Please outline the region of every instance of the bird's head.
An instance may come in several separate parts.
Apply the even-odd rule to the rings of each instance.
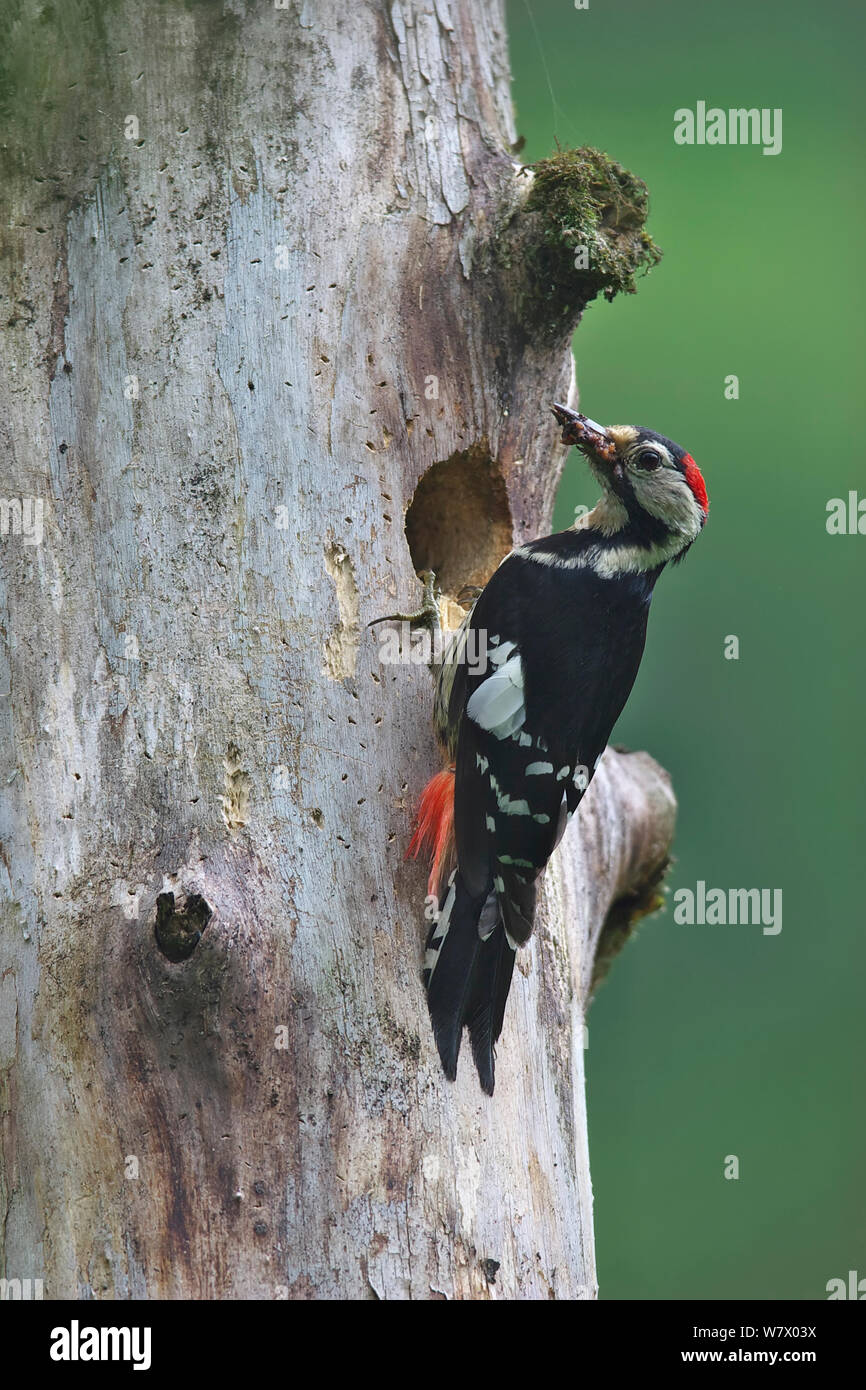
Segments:
[[[605,493],[596,511],[596,525],[612,539],[619,534],[631,543],[644,541],[651,551],[667,551],[667,559],[681,559],[706,523],[709,505],[704,479],[692,456],[671,440],[647,429],[630,426],[603,426],[559,403],[552,410],[562,428],[562,441],[580,448]]]

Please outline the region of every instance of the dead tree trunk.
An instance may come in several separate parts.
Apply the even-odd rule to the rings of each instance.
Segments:
[[[593,1297],[595,1281],[583,1081],[583,1016],[602,923],[614,944],[665,862],[675,808],[667,778],[647,756],[609,753],[547,880],[538,931],[512,988],[492,1103],[481,1094],[467,1058],[453,1087],[441,1076],[421,991],[424,873],[402,862],[414,800],[434,764],[430,675],[422,665],[384,665],[369,619],[418,597],[417,569],[433,563],[449,593],[486,577],[514,541],[545,532],[563,454],[546,407],[573,386],[569,336],[585,299],[606,283],[572,271],[574,232],[556,198],[571,187],[587,232],[633,258],[646,243],[641,219],[570,169],[544,200],[515,163],[503,10],[497,0],[409,0],[352,7],[330,0],[67,4],[40,22],[36,0],[22,0],[3,18],[9,56],[3,157],[10,225],[0,244],[5,350],[2,400],[3,730],[3,945],[0,966],[0,1224],[5,1278],[41,1278],[50,1297]]]

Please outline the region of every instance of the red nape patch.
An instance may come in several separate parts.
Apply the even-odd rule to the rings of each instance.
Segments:
[[[428,885],[428,893],[440,896],[440,878],[453,852],[454,832],[454,801],[455,769],[451,767],[438,773],[429,781],[422,794],[415,823],[415,829],[405,857],[415,859],[422,852],[430,854],[432,859]]]
[[[695,497],[704,512],[708,514],[708,499],[706,487],[702,474],[691,455],[687,454],[682,459],[685,471],[685,478]]]

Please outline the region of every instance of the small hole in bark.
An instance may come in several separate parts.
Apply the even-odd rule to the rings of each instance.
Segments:
[[[406,513],[405,529],[415,571],[434,570],[442,593],[455,598],[465,585],[484,585],[512,546],[512,525],[505,484],[483,441],[469,450],[456,453],[447,460],[434,464],[419,481]]]
[[[157,945],[162,954],[173,963],[179,963],[189,958],[195,949],[212,916],[212,909],[200,895],[188,894],[183,908],[176,908],[174,894],[169,892],[158,895],[156,902],[157,912],[154,933]]]

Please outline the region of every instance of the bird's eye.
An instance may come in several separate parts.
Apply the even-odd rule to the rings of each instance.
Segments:
[[[638,456],[636,461],[639,467],[646,470],[653,470],[660,466],[662,460],[660,454],[654,450],[648,449],[642,451]]]

